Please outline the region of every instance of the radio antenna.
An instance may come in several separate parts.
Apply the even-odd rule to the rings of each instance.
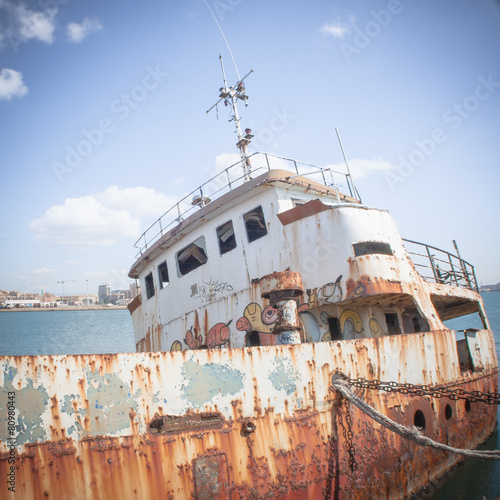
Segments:
[[[206,0],[204,0],[204,2],[211,14],[214,20],[218,27],[227,47],[232,59],[236,72],[239,81],[240,80],[241,80],[240,76],[235,60],[228,42],[218,21],[212,10],[208,4]]]

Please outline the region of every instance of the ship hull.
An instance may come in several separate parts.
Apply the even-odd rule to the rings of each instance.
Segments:
[[[461,369],[454,331],[443,330],[416,334],[300,345],[110,355],[5,357],[0,359],[3,394],[15,394],[16,424],[15,453],[1,421],[0,474],[5,478],[15,460],[15,491],[5,498],[172,498],[177,499],[324,498],[329,491],[332,498],[406,498],[445,473],[461,460],[461,456],[420,446],[382,427],[352,405],[348,411],[330,381],[337,370],[351,377],[437,386],[446,385],[489,393],[498,391],[498,371],[493,339],[489,329],[475,332],[475,370]],[[496,407],[462,400],[353,388],[354,392],[373,407],[400,424],[412,427],[419,411],[425,419],[423,435],[457,448],[474,448],[489,437],[496,423]],[[347,442],[341,427],[352,430],[352,444]],[[353,472],[349,463],[348,443],[356,464]]]

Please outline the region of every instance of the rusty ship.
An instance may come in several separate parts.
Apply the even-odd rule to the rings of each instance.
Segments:
[[[140,284],[140,292],[130,304],[137,353],[107,355],[0,357],[2,396],[15,395],[11,424],[0,427],[0,473],[5,478],[14,469],[16,487],[1,498],[107,499],[112,498],[163,499],[403,499],[411,496],[455,466],[463,457],[459,454],[421,445],[387,428],[349,401],[334,385],[339,376],[349,383],[357,398],[391,421],[450,449],[473,450],[489,437],[496,424],[496,407],[477,400],[498,390],[498,365],[495,347],[472,265],[454,253],[402,238],[388,211],[363,205],[348,169],[343,173],[266,153],[248,153],[252,130],[240,131],[237,101],[246,102],[244,78],[231,87],[224,81],[218,100],[231,105],[241,158],[166,211],[137,241],[138,255],[128,275]],[[444,321],[473,314],[479,316],[483,329],[466,328],[461,334],[446,327]]]

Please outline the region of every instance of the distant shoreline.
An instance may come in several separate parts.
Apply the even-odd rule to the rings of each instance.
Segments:
[[[0,309],[0,313],[5,312],[22,312],[61,311],[87,311],[94,310],[92,311],[109,310],[120,310],[127,309],[127,306],[117,306],[114,305],[110,306],[69,306],[65,307],[45,308],[46,307],[38,308],[29,307],[23,308],[4,308]]]

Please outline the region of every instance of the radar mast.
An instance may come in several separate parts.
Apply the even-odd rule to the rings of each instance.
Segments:
[[[237,81],[235,85],[228,87],[222,58],[221,54],[219,54],[224,86],[219,89],[219,99],[212,107],[207,110],[207,114],[223,100],[225,106],[231,105],[232,115],[229,121],[234,121],[238,141],[236,144],[240,152],[241,160],[245,181],[251,180],[251,164],[248,155],[247,147],[253,137],[250,128],[245,129],[245,135],[241,132],[240,119],[237,106],[238,99],[242,100],[247,107],[248,96],[245,93],[245,88],[243,82],[254,71],[253,69],[242,78]]]

